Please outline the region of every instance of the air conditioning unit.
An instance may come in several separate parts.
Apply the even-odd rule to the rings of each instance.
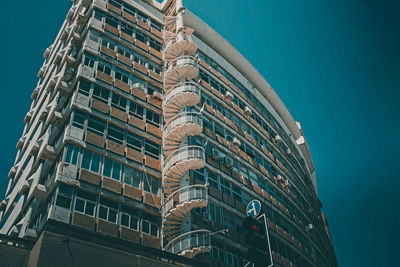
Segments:
[[[156,91],[154,91],[152,95],[152,97],[161,101],[163,100],[163,98],[162,94]]]
[[[246,105],[244,112],[245,114],[251,116],[252,114],[252,110],[247,106]]]
[[[274,138],[275,142],[279,143],[280,141],[281,143],[281,137],[278,135],[277,134]]]
[[[288,155],[292,155],[292,152],[290,148],[287,148],[287,153]]]
[[[233,144],[239,147],[241,144],[240,140],[235,137],[233,139]]]
[[[281,175],[277,175],[276,180],[279,182],[284,182],[284,180],[282,176]]]
[[[234,99],[233,98],[233,94],[229,91],[226,91],[225,93],[225,97],[230,100]]]
[[[290,184],[288,179],[286,179],[284,183],[284,187],[290,188],[291,186],[291,184]]]
[[[139,90],[144,91],[144,85],[142,83],[136,82],[138,83],[135,83],[131,86],[134,88]]]

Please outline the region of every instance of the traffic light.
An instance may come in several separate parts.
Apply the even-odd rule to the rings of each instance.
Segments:
[[[243,222],[243,227],[245,231],[245,242],[250,248],[248,249],[246,254],[247,260],[251,261],[257,267],[263,267],[270,266],[271,262],[269,250],[269,243],[267,239],[267,232],[266,226],[264,221],[260,221],[251,217],[246,217]]]

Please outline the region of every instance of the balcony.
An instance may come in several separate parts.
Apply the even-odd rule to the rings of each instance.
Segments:
[[[163,147],[165,155],[167,156],[174,151],[179,148],[181,142],[183,138],[187,136],[200,135],[202,131],[203,127],[203,121],[201,115],[196,112],[182,112],[171,118],[169,123],[167,123],[164,129],[163,143]]]
[[[176,213],[179,213],[179,217],[183,216],[184,218],[193,208],[202,208],[207,206],[208,200],[207,185],[191,185],[179,189],[174,192],[168,197],[164,203],[163,210],[163,215],[164,221],[167,225],[170,219],[171,220],[175,221]]]
[[[211,251],[211,246],[210,231],[206,230],[198,230],[190,232],[181,235],[175,238],[170,242],[168,244],[164,249],[166,251],[171,253],[176,254],[190,258],[192,258],[201,253],[205,253]]]
[[[165,164],[163,170],[163,185],[165,193],[170,193],[176,190],[180,183],[180,180],[186,172],[192,169],[199,169],[205,167],[205,151],[203,147],[197,146],[186,146],[172,152],[165,160]]]
[[[198,76],[198,62],[196,58],[191,56],[180,56],[169,63],[169,66],[164,76],[164,87],[167,89],[171,88],[185,78],[188,80],[192,80],[194,78]]]
[[[185,54],[183,55],[192,56],[197,50],[197,46],[193,41],[189,40],[185,37],[181,38],[177,37],[171,38],[167,44],[164,52],[164,56],[165,60],[169,63],[179,56]]]
[[[163,104],[164,116],[164,120],[168,123],[172,117],[179,113],[180,109],[184,106],[194,106],[200,102],[200,90],[197,83],[193,82],[183,82],[178,84],[173,87],[168,91]]]

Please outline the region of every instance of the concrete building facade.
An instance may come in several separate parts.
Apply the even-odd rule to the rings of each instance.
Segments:
[[[146,256],[162,262],[196,265],[199,261],[214,266],[243,266],[247,264],[242,224],[247,203],[253,199],[260,200],[268,219],[274,266],[337,266],[326,217],[321,211],[322,205],[318,198],[315,172],[308,147],[299,123],[295,121],[270,85],[244,57],[216,32],[183,6],[182,0],[151,1],[131,0],[75,0],[54,42],[44,53],[45,62],[38,73],[39,81],[32,94],[32,104],[25,118],[26,126],[18,143],[16,160],[9,173],[9,183],[5,198],[0,205],[0,233],[7,237],[43,245],[49,236],[68,236],[75,231],[74,240],[95,240],[110,245],[121,242],[120,247],[137,246],[137,250],[125,253],[141,254],[146,249],[153,252]],[[28,264],[47,266],[32,245]]]

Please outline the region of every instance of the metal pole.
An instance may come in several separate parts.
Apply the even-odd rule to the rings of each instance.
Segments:
[[[268,266],[266,267],[270,267],[273,266],[272,250],[270,245],[269,232],[268,230],[266,216],[264,212],[263,214],[258,217],[257,220],[261,218],[262,217],[264,218],[264,222],[267,238],[268,245],[270,258],[271,260],[271,264]]]

